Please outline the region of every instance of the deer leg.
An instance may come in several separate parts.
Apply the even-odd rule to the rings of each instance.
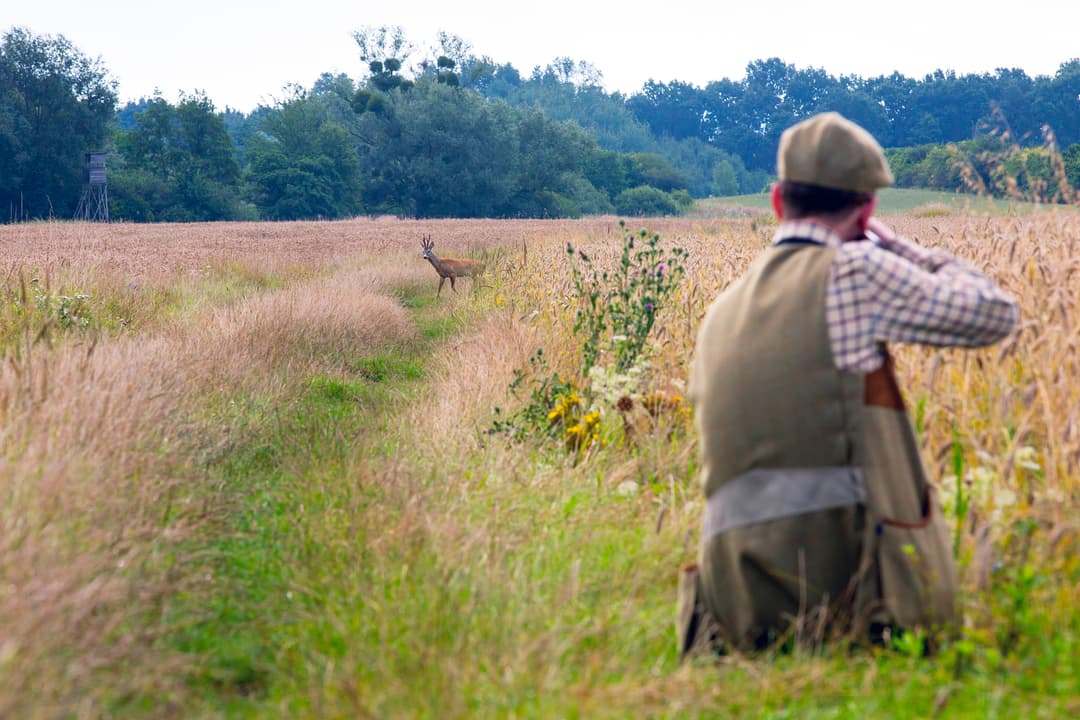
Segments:
[[[450,278],[451,286],[452,290],[456,293],[455,280],[455,276],[451,274]]]
[[[438,298],[441,293],[441,290],[445,281],[446,277],[440,276],[440,280],[437,295]]]

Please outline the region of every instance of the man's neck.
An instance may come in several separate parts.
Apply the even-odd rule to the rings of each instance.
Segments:
[[[853,215],[839,218],[833,216],[814,215],[800,218],[798,222],[810,222],[827,227],[844,242],[861,239],[864,235],[858,224],[858,217]]]

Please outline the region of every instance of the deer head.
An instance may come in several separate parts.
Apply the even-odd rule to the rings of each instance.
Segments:
[[[430,261],[433,254],[433,248],[434,244],[430,237],[431,236],[426,236],[421,239],[421,244],[423,251],[423,258]]]

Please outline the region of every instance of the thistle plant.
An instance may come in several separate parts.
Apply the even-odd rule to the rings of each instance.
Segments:
[[[667,250],[660,246],[660,236],[642,229],[636,235],[628,231],[624,221],[620,221],[623,238],[621,257],[614,270],[602,270],[594,266],[588,254],[568,243],[566,248],[572,262],[572,282],[579,303],[573,331],[584,335],[581,375],[587,376],[605,350],[611,350],[616,371],[625,371],[635,366],[646,353],[649,337],[659,311],[684,276],[687,251],[680,247]]]
[[[576,307],[572,331],[583,339],[571,379],[549,371],[541,348],[530,359],[532,374],[518,373],[510,389],[517,397],[529,377],[531,384],[525,406],[507,418],[497,409],[492,430],[520,440],[531,434],[560,438],[568,449],[581,455],[596,444],[604,445],[612,433],[621,432],[625,426],[624,405],[638,399],[648,381],[649,339],[658,315],[685,274],[686,251],[681,248],[661,248],[659,235],[642,230],[635,234],[629,232],[621,221],[623,240],[620,256],[613,270],[599,269],[588,254],[568,243],[565,249],[571,262],[572,306]],[[605,427],[605,414],[615,419]]]

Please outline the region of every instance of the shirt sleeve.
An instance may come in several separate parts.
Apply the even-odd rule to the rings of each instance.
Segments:
[[[906,259],[923,269],[931,273],[935,272],[941,267],[955,260],[951,255],[942,251],[923,247],[897,234],[891,241],[882,240],[879,246],[890,252]]]
[[[1019,318],[1018,304],[1013,297],[999,288],[986,276],[968,264],[941,251],[928,250],[900,237],[883,246],[862,242],[862,264],[868,289],[871,330],[874,340],[879,342],[898,341],[940,346],[980,347],[994,343],[1009,335],[1017,325]]]

